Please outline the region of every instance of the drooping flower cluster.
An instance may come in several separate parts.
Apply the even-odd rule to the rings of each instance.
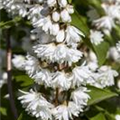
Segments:
[[[27,0],[19,1],[15,0],[9,1],[11,0],[6,0],[2,2],[5,9],[6,9],[14,14],[22,15],[22,17],[26,16],[31,22],[34,28],[31,33],[36,41],[35,45],[33,46],[33,50],[34,54],[32,55],[28,54],[25,59],[23,56],[14,56],[13,63],[18,69],[25,70],[28,75],[39,85],[39,88],[32,89],[28,92],[21,91],[23,94],[19,99],[29,114],[39,119],[46,120],[66,120],[73,119],[73,116],[78,118],[79,113],[83,112],[84,108],[87,104],[87,102],[90,97],[88,94],[89,90],[88,91],[85,84],[90,84],[102,88],[108,86],[114,85],[114,79],[117,75],[117,72],[106,66],[103,66],[99,69],[96,61],[96,67],[94,69],[89,66],[91,65],[86,65],[86,62],[80,64],[80,60],[83,58],[84,54],[79,48],[78,46],[81,42],[82,38],[84,35],[80,30],[70,24],[72,20],[71,16],[74,12],[73,5],[68,4],[67,0]],[[95,32],[99,35],[96,35],[100,41],[103,41],[102,37],[103,37],[102,33]],[[44,90],[48,89],[50,91],[49,94],[45,93],[41,90],[41,86],[45,86]],[[91,34],[92,41],[95,41],[93,36]],[[99,40],[96,44],[100,44]],[[76,63],[79,63],[78,67]],[[17,64],[20,62],[22,64]]]
[[[83,57],[82,51],[78,50],[77,47],[81,40],[84,35],[82,32],[75,27],[70,25],[71,19],[72,21],[70,14],[74,13],[73,6],[69,5],[66,0],[47,0],[43,1],[35,1],[34,4],[26,3],[32,6],[28,10],[27,15],[35,29],[31,31],[31,34],[35,35],[36,41],[37,44],[33,46],[33,50],[35,54],[34,56],[28,55],[27,54],[26,61],[21,55],[17,60],[16,57],[13,59],[13,63],[17,68],[24,69],[30,77],[32,77],[38,85],[44,85],[46,89],[51,87],[54,91],[52,92],[50,97],[49,97],[42,93],[32,90],[29,92],[23,92],[23,96],[19,97],[23,105],[30,114],[37,117],[37,118],[41,118],[45,120],[52,119],[67,120],[72,119],[73,116],[78,116],[80,112],[82,112],[85,105],[87,105],[87,102],[90,97],[87,93],[88,91],[84,85],[89,77],[90,70],[84,65],[79,67],[75,67],[72,71],[71,67]],[[71,96],[67,97],[66,92],[70,92]],[[17,65],[19,61],[21,61],[21,65]],[[54,103],[55,100],[58,103]],[[58,97],[55,96],[58,94]]]

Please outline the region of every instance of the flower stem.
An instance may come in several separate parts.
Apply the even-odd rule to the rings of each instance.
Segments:
[[[8,77],[7,80],[8,90],[10,103],[11,109],[14,116],[14,119],[17,120],[18,116],[17,114],[17,110],[15,104],[13,93],[12,88],[12,67],[11,63],[12,55],[11,45],[10,36],[10,29],[7,29],[6,32],[6,39],[7,49],[6,47],[7,53],[6,55],[7,59],[7,73]]]
[[[56,88],[56,93],[55,102],[55,106],[59,105],[58,104],[58,100],[59,92],[59,88]]]

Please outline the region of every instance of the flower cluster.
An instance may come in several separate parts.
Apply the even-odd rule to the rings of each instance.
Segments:
[[[91,7],[87,14],[89,18],[92,23],[92,26],[94,26],[94,30],[92,30],[90,31],[90,39],[92,43],[96,45],[100,44],[103,40],[104,35],[110,35],[110,33],[112,30],[112,28],[115,28],[117,24],[120,24],[120,1],[118,0],[102,0],[101,4],[101,8],[103,12],[103,15],[104,16],[100,17],[101,16],[97,10],[95,8]],[[94,40],[93,37],[91,37],[92,36],[94,36]]]
[[[28,54],[25,59],[23,56],[14,56],[12,61],[15,67],[21,70],[25,70],[30,77],[34,79],[34,82],[40,87],[36,87],[28,92],[20,91],[23,95],[18,98],[21,102],[25,108],[25,109],[30,115],[34,116],[38,119],[47,120],[66,120],[73,119],[73,116],[78,118],[79,113],[83,112],[84,108],[87,104],[87,103],[90,98],[88,94],[89,90],[87,89],[86,84],[90,84],[102,88],[108,86],[114,85],[114,78],[118,75],[116,71],[112,70],[109,66],[103,66],[99,69],[96,61],[92,63],[96,65],[93,69],[89,63],[88,66],[86,62],[82,63],[81,59],[85,56],[84,53],[79,46],[81,42],[84,35],[79,29],[70,24],[72,20],[71,16],[74,12],[73,6],[69,4],[67,0],[25,0],[19,1],[15,0],[9,1],[11,0],[6,0],[2,1],[4,8],[11,12],[14,14],[22,15],[22,17],[26,16],[31,22],[34,28],[31,32],[31,35],[35,35],[33,39],[37,40],[33,46],[33,54]],[[103,40],[103,34],[98,32],[91,31],[92,35],[90,36],[93,43],[98,44]],[[94,36],[96,36],[100,41],[95,42]],[[47,94],[43,91],[47,89],[51,92]],[[44,90],[41,91],[41,86],[44,86]]]
[[[37,90],[30,90],[30,92],[22,92],[24,95],[18,98],[22,101],[21,102],[28,112],[32,115],[45,120],[52,119],[67,120],[72,119],[74,115],[77,117],[87,104],[88,99],[90,98],[87,92],[89,92],[84,85],[87,84],[87,79],[89,78],[90,70],[84,65],[79,67],[77,66],[72,70],[73,65],[80,60],[83,56],[83,52],[77,49],[78,45],[81,41],[84,34],[74,26],[70,25],[72,19],[70,15],[74,12],[73,5],[68,4],[67,0],[48,0],[42,1],[35,1],[31,6],[31,1],[26,3],[32,7],[28,7],[27,16],[31,22],[34,27],[30,34],[35,35],[36,43],[33,47],[34,56],[28,55],[27,54],[26,59],[21,56],[14,57],[13,62],[14,66],[20,69],[24,69],[30,77],[34,79],[35,83],[39,85],[44,85],[46,89],[53,88],[53,93],[51,90],[50,96],[48,96],[43,93],[37,92]],[[21,64],[17,65],[20,60]],[[72,94],[67,97],[68,93]],[[44,94],[44,98],[43,95]]]

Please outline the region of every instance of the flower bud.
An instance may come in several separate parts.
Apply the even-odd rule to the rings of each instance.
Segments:
[[[71,22],[71,18],[67,10],[65,8],[61,13],[61,17],[63,22]]]
[[[58,22],[60,20],[60,16],[58,12],[53,12],[52,17],[52,19],[56,22]]]

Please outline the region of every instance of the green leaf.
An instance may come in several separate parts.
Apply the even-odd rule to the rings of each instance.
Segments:
[[[89,120],[106,120],[106,119],[103,113],[100,113],[98,114]]]
[[[72,14],[72,20],[71,24],[75,26],[79,29],[86,35],[90,34],[89,33],[89,29],[86,22],[86,18],[82,16],[75,10],[74,14]]]
[[[90,90],[89,94],[91,98],[88,102],[88,105],[92,105],[100,102],[104,100],[108,99],[112,97],[118,96],[119,95],[115,93],[110,91],[111,90],[102,89],[91,86],[88,86],[88,90],[89,88]]]
[[[15,77],[16,81],[21,83],[21,87],[26,87],[32,85],[34,83],[33,78],[32,80],[29,76],[25,75],[19,75]]]
[[[95,107],[99,111],[104,112],[104,114],[108,120],[115,120],[114,115],[113,115],[113,112],[112,113],[110,109],[112,109],[111,107],[112,104],[111,104],[108,106],[108,104],[106,106],[110,108],[108,110],[101,107],[101,106],[98,106],[97,105]],[[113,110],[115,112],[115,109],[113,108]],[[105,102],[106,103],[106,102]],[[104,105],[105,106],[105,105]]]
[[[97,45],[93,45],[93,48],[97,56],[98,60],[98,62],[100,66],[103,65],[106,60],[107,53],[109,48],[109,43],[108,43],[104,41],[105,42],[103,42],[99,45],[95,46]]]
[[[0,113],[3,115],[7,116],[7,112],[6,108],[0,107]]]
[[[5,22],[1,21],[0,24],[0,28],[9,28],[14,25],[18,22],[21,21],[21,17],[16,17],[13,19]]]

